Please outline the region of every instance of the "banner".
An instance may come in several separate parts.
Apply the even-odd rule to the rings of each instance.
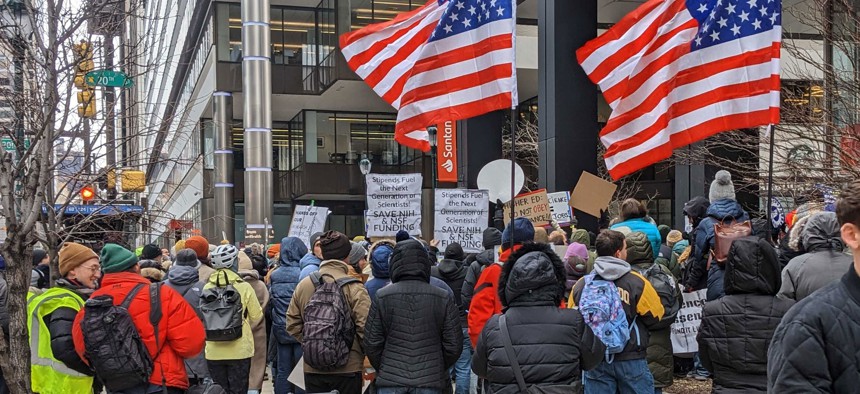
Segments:
[[[457,139],[457,134],[456,121],[446,121],[443,126],[437,128],[437,178],[439,182],[449,182],[454,183],[458,182]]]
[[[698,344],[696,338],[698,334],[702,318],[702,308],[706,301],[706,296],[707,288],[689,293],[683,293],[683,303],[676,320],[671,327],[671,338],[674,354],[681,354],[698,352]]]
[[[394,237],[399,230],[405,230],[412,236],[421,236],[421,196],[422,178],[421,174],[368,174],[366,178],[367,186],[367,197],[368,209],[366,213],[367,229],[367,237]]]
[[[312,250],[312,245],[309,244],[311,236],[315,233],[324,231],[327,218],[330,212],[328,208],[302,205],[296,205],[293,215],[291,224],[289,229],[288,236],[300,238],[307,248]]]
[[[547,195],[552,213],[552,219],[560,225],[569,224],[572,220],[572,210],[569,204],[570,196],[570,192],[563,192],[549,193]]]
[[[444,251],[450,243],[459,243],[467,253],[477,253],[484,250],[483,245],[483,231],[488,227],[489,213],[489,193],[485,190],[437,189],[435,193],[435,207],[434,238],[440,241],[439,250]]]
[[[552,216],[546,191],[544,188],[539,190],[519,195],[513,200],[515,212],[515,217],[524,217],[529,219],[534,226],[544,226],[549,225]],[[510,221],[510,203],[505,205],[504,219],[506,226]]]

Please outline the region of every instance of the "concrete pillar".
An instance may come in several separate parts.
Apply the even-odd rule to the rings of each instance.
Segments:
[[[271,110],[270,13],[270,0],[242,0],[241,5],[243,61],[242,73],[243,81],[244,119],[245,213],[246,227],[245,242],[263,242],[265,233],[270,235],[266,239],[272,239],[273,204]]]
[[[235,225],[234,216],[233,168],[234,164],[232,135],[233,119],[232,93],[216,91],[213,95],[213,121],[215,141],[214,154],[214,200],[215,210],[214,214],[216,239],[222,239],[225,233],[227,240],[233,242]]]
[[[571,191],[578,181],[582,171],[597,173],[597,150],[598,138],[597,109],[597,88],[587,77],[575,59],[575,50],[597,35],[597,0],[544,0],[538,2],[539,62],[539,184],[550,192]],[[580,227],[596,231],[598,219],[580,212],[577,216]]]

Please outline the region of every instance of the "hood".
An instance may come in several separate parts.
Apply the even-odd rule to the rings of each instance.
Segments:
[[[168,272],[168,281],[176,285],[182,286],[197,283],[199,280],[199,273],[196,267],[174,265]]]
[[[584,229],[576,229],[572,234],[570,240],[571,243],[579,243],[587,246],[591,245],[591,241],[588,232]]]
[[[488,227],[483,233],[482,245],[485,250],[491,250],[497,245],[501,245],[502,233],[498,229],[493,227]]]
[[[753,236],[733,240],[726,265],[724,280],[724,290],[727,295],[736,294],[747,294],[776,295],[781,286],[780,267],[777,251],[764,239]]]
[[[795,220],[794,224],[791,228],[787,237],[787,244],[790,249],[796,252],[805,252],[804,246],[802,241],[804,230],[808,221],[810,220],[811,216],[807,216],[800,219]]]
[[[438,264],[437,269],[440,276],[449,281],[454,280],[460,279],[465,277],[467,270],[462,261],[450,259],[444,259]]]
[[[453,242],[448,245],[445,250],[444,254],[444,258],[449,259],[462,261],[466,258],[464,251],[462,247],[459,243]]]
[[[600,256],[595,259],[594,266],[594,272],[603,279],[613,281],[621,277],[631,271],[631,267],[630,264],[623,260],[612,256]]]
[[[810,217],[802,231],[801,241],[804,248],[808,252],[814,252],[822,250],[832,250],[840,252],[844,250],[845,246],[841,238],[840,227],[835,213],[831,212],[820,212]]]
[[[674,245],[671,252],[681,255],[689,245],[689,241],[687,240],[681,240]]]
[[[246,282],[259,281],[260,277],[259,273],[255,270],[240,270],[238,273],[242,279]]]
[[[219,269],[212,273],[208,281],[209,284],[216,285],[225,286],[225,278],[227,284],[232,284],[243,281],[239,274],[228,268]]]
[[[63,277],[56,280],[56,286],[62,288],[69,290],[81,296],[83,300],[88,300],[89,298],[95,290],[82,285],[75,281]]]
[[[654,263],[654,256],[652,247],[650,241],[645,233],[636,231],[631,233],[626,236],[627,252],[627,258],[626,260],[629,264],[644,267],[648,267]]]
[[[280,256],[279,258],[282,265],[289,266],[294,266],[298,267],[303,257],[308,253],[308,249],[300,239],[296,237],[286,237],[281,240],[280,247]]]
[[[727,199],[723,199],[712,202],[707,211],[707,215],[715,218],[719,220],[724,220],[730,217],[739,220],[747,215],[740,204],[733,200]]]
[[[309,266],[314,265],[318,267],[323,261],[311,253],[313,252],[309,252],[303,256],[300,260],[299,265],[303,269]]]
[[[709,200],[702,196],[698,196],[685,203],[683,210],[684,214],[694,219],[694,226],[700,220],[706,216],[709,208],[711,204]]]
[[[381,240],[374,243],[370,248],[369,253],[372,273],[374,278],[386,279],[390,278],[390,274],[389,270],[390,266],[390,257],[395,247],[395,243],[387,240]]]
[[[413,240],[406,240],[397,243],[390,257],[390,265],[391,281],[394,283],[404,280],[418,280],[429,283],[430,279],[431,263],[429,255],[424,247],[420,242]]]
[[[499,281],[499,287],[498,291],[501,304],[506,307],[520,305],[559,305],[564,294],[565,273],[562,261],[552,250],[549,245],[530,243],[524,245],[511,255],[507,263],[503,266]]]
[[[494,263],[495,257],[495,253],[492,249],[490,250],[485,250],[479,253],[475,256],[475,260],[479,262],[484,267],[488,266]]]

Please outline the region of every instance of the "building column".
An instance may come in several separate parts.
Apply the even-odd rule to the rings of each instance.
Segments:
[[[708,198],[706,187],[707,185],[705,177],[705,167],[702,161],[693,159],[694,152],[699,151],[704,148],[701,142],[680,149],[688,150],[686,156],[692,158],[687,162],[680,162],[675,164],[674,193],[674,203],[673,228],[682,229],[685,227],[685,222],[683,210],[685,204],[694,197],[701,196]]]
[[[598,125],[597,120],[597,88],[587,77],[575,58],[575,51],[597,35],[597,0],[544,0],[538,2],[539,60],[539,184],[550,192],[571,191],[578,181],[582,171],[597,174]],[[583,213],[576,215],[581,228],[597,231],[598,218]]]
[[[232,93],[216,91],[213,95],[213,121],[215,141],[214,154],[214,200],[215,210],[214,215],[216,236],[220,239],[226,235],[228,241],[234,241],[235,233],[234,206],[233,195],[234,197],[233,168],[234,164],[232,135],[233,113]]]
[[[270,49],[270,0],[242,0],[241,6],[243,63],[242,69],[244,110],[244,155],[245,177],[244,194],[245,212],[245,239],[246,243],[259,242],[272,239],[273,202],[271,114],[271,72]]]

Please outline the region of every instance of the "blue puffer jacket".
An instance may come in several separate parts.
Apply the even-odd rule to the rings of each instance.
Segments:
[[[621,227],[626,227],[630,229],[630,232],[642,232],[647,236],[651,244],[655,259],[658,257],[662,242],[662,238],[656,225],[644,218],[637,218],[635,219],[630,219],[616,224],[611,227],[612,230],[616,230]]]
[[[301,279],[308,277],[312,273],[319,270],[319,267],[322,262],[322,260],[315,256],[312,252],[308,252],[301,258],[299,264],[301,269],[300,278]]]
[[[721,199],[711,203],[707,211],[707,215],[699,224],[695,231],[695,243],[693,247],[693,252],[690,257],[692,260],[687,278],[684,283],[686,287],[698,290],[707,287],[709,288],[709,300],[718,298],[723,295],[722,286],[722,272],[714,272],[715,277],[713,281],[708,280],[708,273],[707,264],[710,251],[714,244],[714,224],[721,222],[729,223],[733,220],[741,222],[750,220],[748,214],[736,201],[728,199]]]
[[[390,283],[389,258],[393,251],[394,247],[394,243],[390,241],[385,240],[376,242],[372,245],[369,252],[373,278],[366,283],[365,286],[372,301],[375,300],[375,296],[377,291]]]
[[[300,261],[303,255],[307,254],[307,249],[303,242],[298,238],[294,237],[284,237],[281,242],[280,258],[279,265],[270,275],[270,289],[272,308],[272,325],[284,333],[286,329],[286,314],[292,298],[300,279]],[[290,335],[286,335],[287,340],[291,343],[297,343]]]

